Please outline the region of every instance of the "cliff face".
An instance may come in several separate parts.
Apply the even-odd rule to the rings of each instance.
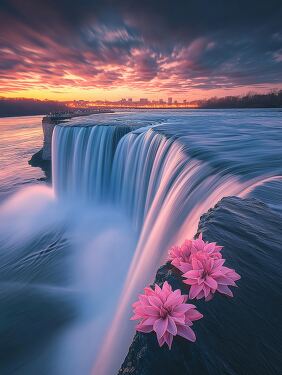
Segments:
[[[159,348],[155,335],[138,333],[135,336],[118,375],[246,375],[270,375],[279,374],[281,369],[282,330],[280,310],[282,283],[281,269],[282,259],[282,237],[281,218],[267,206],[255,199],[242,199],[234,197],[228,197],[219,202],[214,208],[201,217],[198,230],[202,232],[205,240],[210,242],[215,241],[224,246],[223,255],[227,260],[226,265],[235,269],[243,277],[238,282],[239,289],[234,289],[234,298],[230,299],[218,294],[211,302],[193,301],[205,317],[192,326],[198,339],[194,344],[179,337],[175,337],[171,351],[166,347]],[[167,280],[174,289],[178,289],[187,294],[187,290],[179,272],[168,263],[158,270],[155,282],[160,285]]]
[[[52,136],[55,125],[59,122],[55,121],[53,121],[47,118],[44,118],[42,121],[43,135],[43,140],[42,159],[45,160],[51,160],[51,152]]]
[[[48,117],[44,117],[42,121],[43,137],[43,148],[33,155],[29,161],[29,164],[34,167],[38,167],[42,169],[45,175],[44,181],[51,182],[51,157],[52,151],[51,147],[52,143],[52,136],[55,125],[62,121],[55,120]]]
[[[29,164],[34,167],[40,167],[43,171],[46,177],[42,180],[45,180],[50,183],[52,178],[51,173],[51,166],[52,144],[52,139],[53,131],[56,125],[65,121],[71,118],[70,114],[65,116],[59,114],[58,117],[53,116],[53,117],[48,116],[44,117],[42,121],[43,137],[43,145],[42,149],[35,153],[29,161]]]
[[[72,117],[71,115],[65,114],[67,115],[49,116],[44,117],[42,121],[43,137],[42,159],[44,160],[51,161],[52,149],[51,150],[52,142],[52,137],[53,131],[56,125],[60,123],[66,122],[66,121],[71,119]]]

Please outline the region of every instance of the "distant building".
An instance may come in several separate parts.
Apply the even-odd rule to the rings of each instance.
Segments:
[[[132,103],[133,102],[132,98],[128,98],[127,102],[128,100],[128,103]]]
[[[145,105],[149,103],[148,99],[146,98],[140,98],[140,104]]]
[[[164,104],[164,100],[163,99],[159,99],[159,104]]]
[[[172,105],[172,97],[169,97],[168,100],[167,104],[168,102],[168,105]]]

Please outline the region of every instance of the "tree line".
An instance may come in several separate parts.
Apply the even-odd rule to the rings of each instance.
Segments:
[[[0,117],[17,116],[39,115],[43,115],[47,114],[51,112],[58,112],[66,110],[67,108],[66,104],[62,102],[50,100],[41,100],[21,98],[6,98],[2,97],[0,100]]]
[[[228,109],[227,108],[282,108],[282,90],[277,91],[273,91],[269,93],[264,94],[250,93],[246,95],[242,96],[238,96],[214,97],[210,98],[206,100],[200,100],[192,102],[192,104],[196,104],[198,107],[203,108]]]

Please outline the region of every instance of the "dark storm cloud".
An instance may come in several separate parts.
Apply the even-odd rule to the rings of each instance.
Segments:
[[[63,0],[1,0],[0,5],[0,49],[1,57],[0,70],[2,85],[8,90],[18,89],[19,81],[24,81],[27,86],[38,85],[67,85],[72,82],[83,87],[109,87],[117,85],[141,86],[150,83],[155,87],[180,90],[191,88],[210,89],[220,87],[238,87],[246,85],[281,83],[282,59],[282,2],[278,0],[260,1],[246,0],[228,1],[224,0],[172,1],[164,0],[160,1],[146,0],[137,2],[130,0],[113,1],[105,0],[81,0],[76,2]],[[11,76],[17,78],[18,82],[11,82]]]

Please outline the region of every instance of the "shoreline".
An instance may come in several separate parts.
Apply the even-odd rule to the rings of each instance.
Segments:
[[[146,110],[150,111],[161,110],[181,110],[179,111],[186,110],[198,110],[196,111],[203,110],[224,110],[228,111],[233,110],[275,110],[282,111],[282,107],[225,107],[189,107],[191,108],[185,107],[160,107],[156,108],[148,107],[119,107],[111,106],[107,110],[105,106],[105,111],[97,112],[98,113],[113,113],[117,110]],[[0,119],[10,118],[27,117],[32,117],[39,116],[46,117],[49,115],[45,113],[37,114],[22,114],[0,115]],[[95,113],[88,114],[84,114],[72,116],[71,118],[76,117],[84,116],[88,116],[92,114],[97,114]],[[99,110],[94,110],[97,111]]]

